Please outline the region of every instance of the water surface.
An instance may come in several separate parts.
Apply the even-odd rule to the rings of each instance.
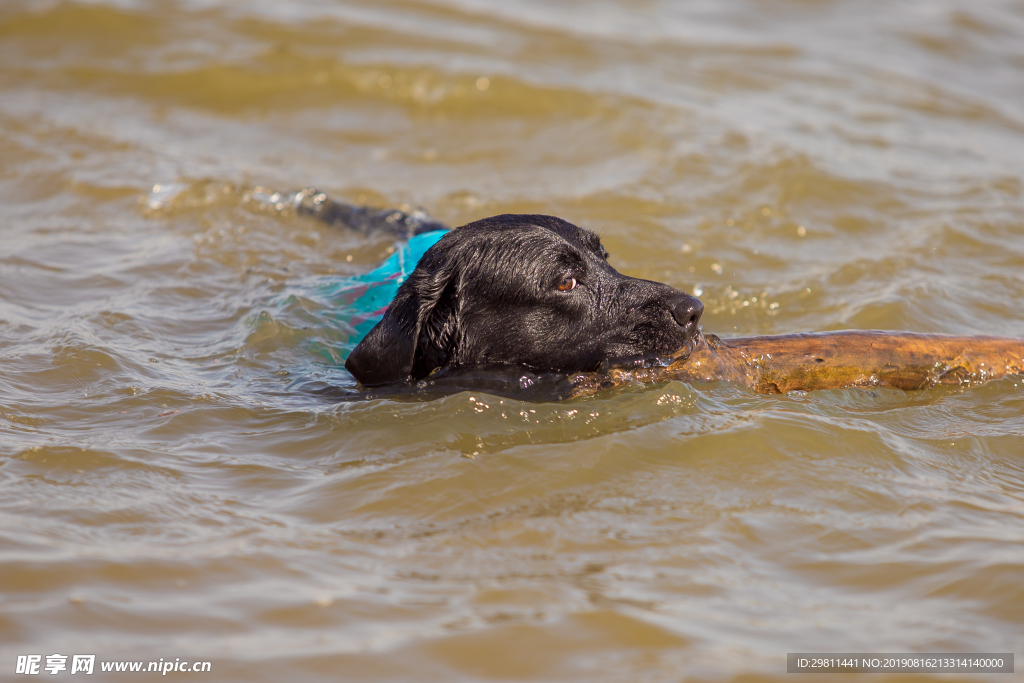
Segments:
[[[349,234],[250,200],[255,186],[288,190],[312,186],[353,204],[422,207],[451,226],[503,211],[552,213],[600,232],[617,269],[697,293],[706,304],[704,328],[723,336],[857,328],[1024,337],[1024,5],[1018,1],[726,0],[616,2],[439,0],[4,2],[0,12],[0,669],[10,675],[18,654],[93,653],[100,660],[210,660],[215,680],[406,680],[751,681],[784,677],[786,651],[1024,651],[1024,381],[1011,378],[968,389],[835,391],[768,397],[729,384],[636,387],[568,403],[523,402],[468,391],[432,401],[331,403],[309,389],[354,384],[339,362],[352,331],[309,293],[309,284],[371,270],[394,248],[391,238]]]

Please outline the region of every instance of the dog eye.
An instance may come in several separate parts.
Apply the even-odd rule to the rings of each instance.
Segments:
[[[577,286],[577,282],[575,278],[571,276],[565,276],[560,282],[557,287],[558,291],[567,292],[573,290]]]

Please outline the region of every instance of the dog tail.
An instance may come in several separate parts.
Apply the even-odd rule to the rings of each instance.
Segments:
[[[433,218],[421,209],[404,210],[384,209],[354,205],[330,199],[325,193],[310,188],[293,193],[291,201],[297,214],[310,216],[329,225],[338,226],[367,235],[383,233],[407,240],[418,235],[439,230],[448,231],[450,227]]]

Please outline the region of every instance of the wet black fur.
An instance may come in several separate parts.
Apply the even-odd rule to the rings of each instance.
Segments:
[[[680,348],[696,334],[702,306],[698,300],[667,285],[624,276],[611,267],[597,235],[551,215],[508,215],[491,217],[451,231],[425,253],[412,275],[403,283],[384,317],[351,353],[345,365],[363,386],[422,379],[438,368],[459,368],[483,365],[515,365],[535,371],[567,373],[595,370],[604,359],[632,356],[668,354]],[[572,291],[559,291],[558,286],[566,277],[574,277],[578,285]]]

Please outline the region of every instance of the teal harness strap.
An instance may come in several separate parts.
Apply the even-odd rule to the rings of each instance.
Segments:
[[[318,278],[318,282],[306,288],[304,295],[326,306],[335,320],[344,324],[351,331],[343,347],[343,359],[382,318],[387,308],[393,300],[399,287],[410,275],[426,251],[446,234],[448,230],[437,230],[414,236],[406,242],[396,243],[396,251],[376,268],[364,274],[342,278]]]

